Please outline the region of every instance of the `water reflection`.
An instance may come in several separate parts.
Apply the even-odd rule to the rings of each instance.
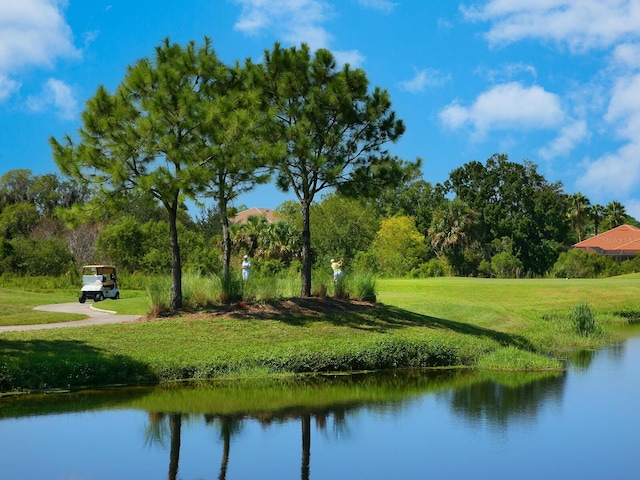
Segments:
[[[169,442],[168,479],[174,480],[178,478],[183,420],[193,423],[199,421],[218,430],[218,435],[223,444],[218,480],[227,479],[233,437],[242,432],[244,422],[257,422],[264,428],[293,421],[300,422],[300,479],[310,479],[312,444],[312,421],[315,421],[316,431],[326,433],[331,419],[336,438],[348,428],[349,419],[363,409],[374,409],[378,412],[398,411],[413,398],[432,392],[449,403],[453,412],[471,421],[488,420],[494,424],[506,427],[507,423],[535,416],[537,410],[550,400],[561,398],[565,375],[555,372],[540,374],[523,373],[475,374],[465,371],[440,370],[436,371],[412,371],[377,374],[308,377],[302,380],[224,382],[183,387],[175,387],[155,389],[131,401],[132,406],[149,410],[145,444],[165,446]]]
[[[311,479],[313,432],[322,433],[322,439],[333,438],[335,442],[347,445],[350,440],[342,434],[349,431],[351,423],[359,422],[363,412],[374,413],[376,417],[405,415],[407,410],[431,397],[472,428],[487,424],[501,432],[518,425],[534,423],[541,409],[561,403],[565,393],[567,374],[560,372],[532,373],[476,373],[464,370],[415,370],[411,371],[341,376],[311,376],[300,379],[231,381],[150,388],[125,389],[108,392],[91,392],[49,396],[29,396],[0,400],[0,419],[54,415],[66,412],[99,411],[111,409],[146,412],[146,425],[143,438],[132,438],[127,441],[151,448],[161,447],[167,450],[164,469],[168,479],[187,478],[181,473],[183,456],[190,459],[192,444],[183,442],[184,425],[200,425],[213,432],[222,445],[216,478],[225,480],[231,467],[239,468],[247,464],[246,448],[240,448],[234,457],[231,452],[236,440],[246,444],[245,426],[255,424],[266,430],[297,422],[300,426],[298,432],[299,455],[288,454],[288,464],[298,463],[300,479]],[[582,368],[594,361],[593,355],[580,354],[574,362]],[[624,349],[619,348],[606,355],[621,356]],[[356,432],[361,427],[359,423],[352,428]]]
[[[520,478],[635,478],[635,441],[640,421],[633,413],[640,388],[637,366],[640,362],[640,341],[630,342],[599,351],[577,353],[568,372],[528,373],[476,373],[465,370],[408,371],[344,376],[315,376],[274,381],[248,380],[10,398],[0,399],[0,438],[9,439],[0,450],[0,460],[5,478],[167,478],[171,479],[292,478],[424,478],[427,471],[437,478],[511,478],[516,470]],[[465,462],[458,459],[463,447]]]
[[[486,422],[498,429],[506,429],[509,425],[513,426],[516,422],[530,422],[535,420],[538,411],[550,403],[560,404],[563,397],[566,375],[549,375],[541,377],[535,374],[511,373],[477,382],[464,389],[458,389],[447,391],[439,396],[449,403],[453,412],[467,420],[473,426]]]

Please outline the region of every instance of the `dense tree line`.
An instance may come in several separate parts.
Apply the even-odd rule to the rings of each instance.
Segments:
[[[347,271],[368,270],[386,276],[407,276],[466,275],[496,277],[538,276],[543,275],[589,277],[623,273],[640,269],[640,262],[634,261],[621,264],[612,259],[567,249],[578,240],[624,223],[639,225],[636,220],[626,215],[620,203],[614,201],[593,213],[586,198],[580,194],[581,221],[577,221],[576,195],[566,194],[559,185],[546,182],[532,163],[516,164],[502,155],[492,157],[483,164],[471,162],[453,171],[445,185],[432,186],[418,175],[402,185],[387,188],[376,198],[356,198],[331,192],[310,206],[313,267],[325,270],[331,257],[344,257]],[[94,206],[98,199],[51,174],[44,175],[51,182],[54,176],[60,187],[50,191],[49,199],[54,208],[46,210],[35,208],[33,195],[43,179],[26,170],[12,170],[0,178],[0,227],[0,272],[5,273],[35,275],[61,275],[85,263],[113,262],[126,271],[166,274],[171,271],[170,227],[161,208],[146,195],[130,195],[119,199],[120,211],[106,211]],[[302,213],[299,203],[290,201],[278,207],[278,221],[270,224],[264,217],[250,217],[247,224],[230,224],[231,257],[237,260],[244,254],[252,255],[258,271],[273,274],[287,270],[300,271],[302,255]],[[216,209],[203,208],[195,219],[182,209],[176,226],[181,239],[181,263],[188,269],[222,275],[224,242]]]
[[[409,162],[390,155],[384,146],[402,136],[405,126],[394,114],[388,92],[378,87],[370,91],[365,72],[345,65],[339,69],[330,51],[275,47],[265,53],[263,62],[226,65],[218,59],[207,38],[201,46],[171,44],[168,39],[156,48],[155,57],[142,59],[130,67],[121,85],[112,93],[101,86],[87,104],[78,138],[51,139],[53,154],[65,180],[54,174],[34,175],[28,170],[12,170],[0,178],[0,272],[59,275],[88,262],[111,262],[128,272],[170,273],[172,277],[171,307],[180,308],[183,268],[229,276],[238,257],[246,253],[255,258],[257,268],[273,274],[288,268],[302,275],[302,296],[310,296],[312,269],[327,267],[330,257],[345,258],[346,269],[371,271],[388,276],[463,275],[509,277],[560,274],[577,260],[567,261],[565,252],[575,242],[626,222],[638,225],[619,202],[593,206],[582,193],[566,194],[560,182],[549,183],[531,161],[514,162],[499,153],[483,162],[474,160],[452,171],[445,183],[432,185],[420,175],[420,160]],[[255,217],[242,226],[229,223],[239,195],[273,179],[283,190],[292,190],[297,200],[280,205],[276,224]],[[187,212],[188,199],[203,207],[197,212]],[[602,266],[588,271],[595,275],[611,269]]]

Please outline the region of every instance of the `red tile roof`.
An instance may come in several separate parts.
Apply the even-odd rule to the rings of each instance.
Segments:
[[[625,224],[575,244],[573,247],[589,252],[595,252],[608,255],[634,256],[640,253],[640,228],[630,225]]]

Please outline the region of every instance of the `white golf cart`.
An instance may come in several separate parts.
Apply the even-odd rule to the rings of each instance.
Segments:
[[[116,299],[120,299],[120,293],[117,286],[116,270],[114,266],[106,265],[87,265],[83,267],[82,281],[83,285],[79,297],[79,303],[85,303],[86,299],[93,299],[95,303],[101,301],[107,298]]]

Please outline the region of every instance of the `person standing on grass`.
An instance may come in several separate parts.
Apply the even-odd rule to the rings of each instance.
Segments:
[[[331,267],[333,271],[333,277],[334,283],[337,283],[338,281],[341,277],[343,273],[342,270],[343,263],[343,259],[341,258],[340,260],[336,261],[333,259],[331,259]]]
[[[244,255],[241,267],[242,267],[242,279],[246,281],[249,277],[250,275],[251,263],[249,260],[247,255]]]

